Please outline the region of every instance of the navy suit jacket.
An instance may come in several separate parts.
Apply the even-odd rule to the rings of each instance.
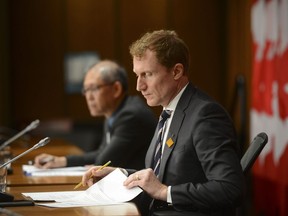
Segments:
[[[183,93],[177,105],[168,134],[167,138],[170,148],[166,143],[164,150],[160,167],[159,176],[159,180],[166,185],[171,186],[171,193],[173,205],[172,211],[178,211],[188,215],[211,215],[232,216],[238,201],[242,198],[244,177],[241,169],[240,160],[240,150],[237,144],[235,130],[232,122],[229,116],[223,108],[216,102],[200,90],[189,84]],[[156,141],[156,132],[146,155],[145,163],[147,168],[152,167]],[[152,209],[159,209],[168,204],[155,200]]]
[[[136,169],[141,169],[145,166],[144,162],[146,153],[154,133],[157,122],[156,116],[143,100],[137,96],[128,96],[123,102],[121,106],[113,117],[114,119],[113,123],[110,127],[110,142],[107,144],[106,134],[108,130],[107,120],[105,121],[104,126],[102,141],[98,149],[94,151],[86,153],[82,155],[71,155],[66,157],[67,159],[68,166],[72,166],[92,164],[101,165],[110,160],[112,161],[111,166],[120,167],[126,167]]]

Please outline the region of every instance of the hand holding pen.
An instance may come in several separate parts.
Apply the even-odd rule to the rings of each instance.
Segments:
[[[51,168],[65,167],[67,163],[66,157],[62,156],[56,156],[48,154],[41,154],[37,156],[36,156],[34,160],[34,165],[35,167],[44,169]]]
[[[75,189],[79,188],[82,184],[82,186],[87,186],[85,185],[91,186],[94,182],[93,183],[93,178],[102,178],[111,172],[116,168],[112,167],[107,167],[111,162],[112,161],[108,161],[108,162],[101,166],[94,166],[87,171],[83,176],[82,179],[82,181],[77,184],[74,188]]]

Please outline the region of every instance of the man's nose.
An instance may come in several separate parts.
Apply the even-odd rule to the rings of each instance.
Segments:
[[[85,95],[87,101],[88,100],[93,100],[94,98],[93,92],[90,90],[88,91],[87,91]]]
[[[144,81],[139,77],[137,79],[136,89],[137,91],[141,91],[145,89],[146,87],[146,85]]]

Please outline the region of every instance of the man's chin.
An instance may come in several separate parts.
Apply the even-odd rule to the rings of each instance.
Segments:
[[[97,117],[101,115],[99,113],[94,111],[90,111],[90,115],[94,117]]]
[[[150,106],[151,107],[158,106],[154,101],[150,100],[147,99],[146,101],[149,107]]]

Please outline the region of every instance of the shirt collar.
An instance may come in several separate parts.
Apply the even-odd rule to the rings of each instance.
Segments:
[[[127,98],[127,95],[121,102],[117,109],[115,110],[111,116],[111,118],[110,116],[107,120],[109,128],[111,128],[115,119],[116,115],[117,115],[124,105]]]
[[[168,105],[167,107],[163,107],[163,110],[170,110],[174,111],[175,110],[178,103],[182,95],[188,84],[186,84],[176,96]]]

